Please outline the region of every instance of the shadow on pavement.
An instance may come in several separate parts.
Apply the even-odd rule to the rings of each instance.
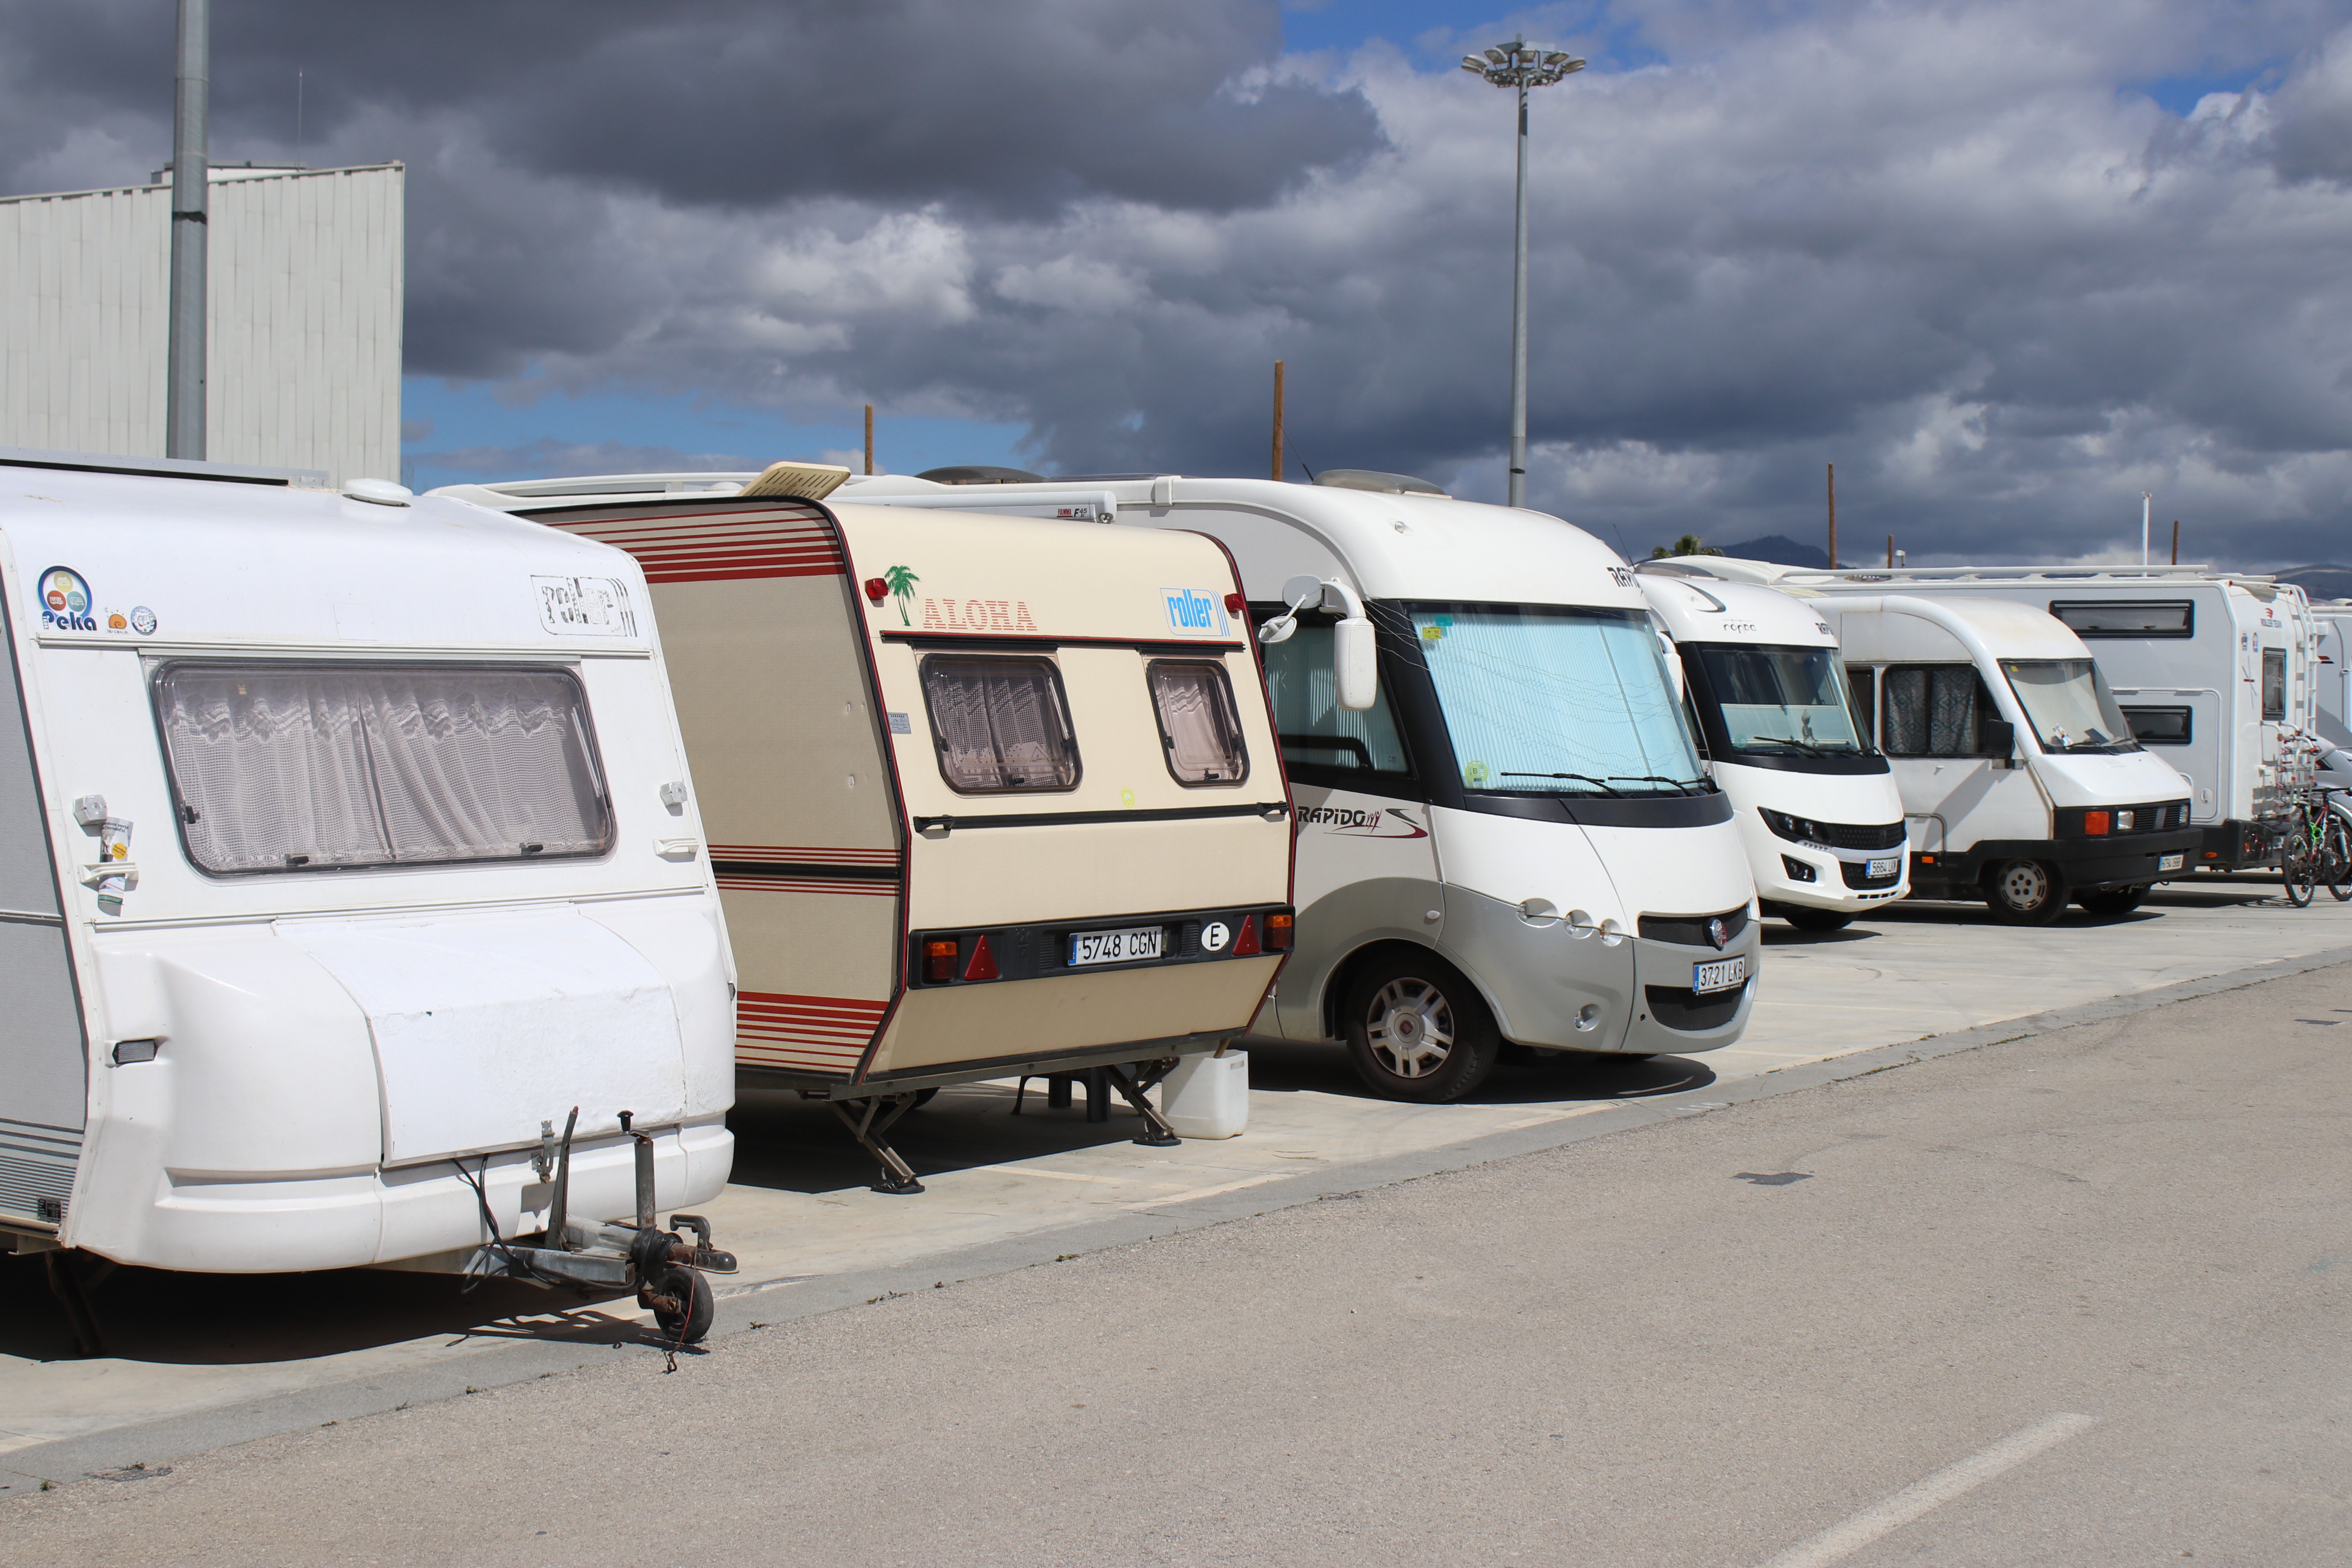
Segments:
[[[351,1269],[272,1275],[210,1275],[123,1267],[108,1273],[86,1292],[105,1340],[108,1359],[185,1365],[284,1363],[332,1355],[423,1338],[566,1340],[586,1346],[656,1343],[651,1328],[600,1309],[615,1300],[633,1310],[633,1298],[617,1294],[589,1299],[508,1281],[485,1281],[468,1295],[456,1277],[394,1270]],[[77,1355],[65,1314],[48,1290],[42,1258],[0,1257],[0,1354],[41,1361],[72,1359]]]

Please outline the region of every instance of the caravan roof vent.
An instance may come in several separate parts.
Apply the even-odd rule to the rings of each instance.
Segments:
[[[1314,477],[1317,485],[1391,494],[1412,494],[1444,497],[1449,493],[1429,481],[1410,476],[1370,470],[1340,468],[1324,470]]]
[[[391,481],[378,479],[362,478],[349,480],[341,491],[347,498],[373,504],[394,507],[407,507],[415,497],[410,489]]]
[[[744,497],[789,497],[814,500],[824,498],[850,478],[850,471],[846,467],[780,460],[771,465],[738,492]]]
[[[940,467],[923,471],[915,477],[928,481],[950,485],[1029,484],[1046,482],[1044,476],[1013,468],[979,465]]]

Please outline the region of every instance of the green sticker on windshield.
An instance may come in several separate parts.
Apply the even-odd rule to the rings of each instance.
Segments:
[[[1492,776],[1487,765],[1480,761],[1473,761],[1464,767],[1464,777],[1465,785],[1475,788],[1485,786],[1490,780]]]

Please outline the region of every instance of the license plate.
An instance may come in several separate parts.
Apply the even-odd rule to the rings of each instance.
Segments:
[[[2157,867],[2158,872],[2182,870],[2185,861],[2185,852],[2160,856]]]
[[[1899,866],[1899,858],[1889,857],[1871,859],[1866,864],[1866,875],[1872,879],[1895,875]]]
[[[1068,964],[1076,966],[1159,959],[1162,955],[1165,931],[1161,926],[1076,933],[1071,935]]]
[[[1748,976],[1748,961],[1745,955],[1727,959],[1694,963],[1693,991],[1701,994],[1735,987],[1742,984]]]

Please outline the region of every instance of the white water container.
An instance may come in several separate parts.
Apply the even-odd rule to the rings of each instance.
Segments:
[[[1163,1114],[1177,1135],[1189,1139],[1226,1139],[1241,1134],[1247,1126],[1249,1104],[1247,1052],[1228,1048],[1221,1055],[1185,1056],[1162,1081],[1160,1102]]]

